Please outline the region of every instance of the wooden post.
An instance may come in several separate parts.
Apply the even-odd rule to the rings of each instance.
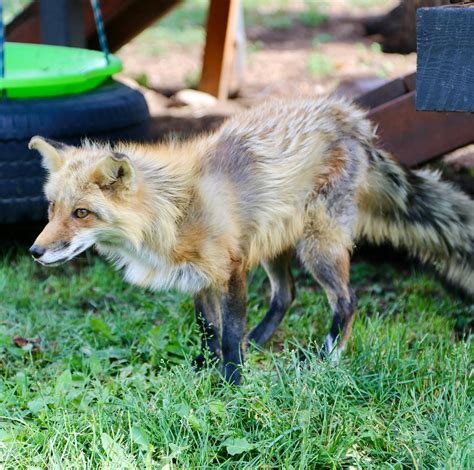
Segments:
[[[416,106],[418,111],[453,111],[474,112],[474,6],[472,3],[461,6],[454,6],[434,8],[419,8],[417,16],[417,34],[418,44],[417,67],[417,89]]]
[[[199,89],[212,95],[221,100],[227,99],[229,91],[234,51],[234,46],[235,36],[239,6],[239,0],[210,0],[209,10],[207,24],[207,33],[201,77]]]
[[[40,11],[41,37],[43,43],[55,45],[81,47],[85,47],[86,41],[83,17],[83,0],[41,0],[39,5]]]

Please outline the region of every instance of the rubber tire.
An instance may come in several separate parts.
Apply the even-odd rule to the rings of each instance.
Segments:
[[[145,141],[150,139],[150,118],[145,99],[141,93],[118,82],[110,81],[94,90],[83,94],[57,98],[22,100],[0,100],[0,223],[11,223],[42,220],[46,219],[46,202],[42,193],[45,176],[38,153],[28,149],[28,143],[33,135],[40,135],[77,146],[84,137],[107,141],[126,140]]]

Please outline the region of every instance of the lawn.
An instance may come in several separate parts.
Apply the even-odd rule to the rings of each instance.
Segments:
[[[249,351],[241,388],[223,384],[215,370],[193,371],[190,360],[199,348],[191,298],[174,292],[153,294],[125,284],[110,266],[91,254],[73,265],[48,270],[34,264],[22,246],[2,253],[0,264],[0,391],[0,468],[109,468],[266,468],[364,468],[433,468],[452,469],[473,468],[473,431],[471,366],[472,348],[467,331],[474,308],[450,295],[430,276],[405,268],[355,263],[351,274],[360,299],[360,309],[346,355],[338,366],[323,362],[310,352],[312,343],[320,344],[329,323],[329,309],[323,294],[304,273],[298,272],[298,297],[270,347],[261,352]],[[266,278],[259,269],[249,275],[249,310],[251,324],[263,315],[269,292]],[[297,358],[301,347],[310,358],[303,365]]]

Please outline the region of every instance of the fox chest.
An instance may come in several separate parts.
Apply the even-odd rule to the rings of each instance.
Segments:
[[[100,252],[113,261],[117,268],[123,270],[125,280],[133,284],[155,290],[161,290],[176,289],[180,291],[194,293],[199,291],[206,287],[210,284],[209,277],[204,271],[197,266],[191,263],[184,263],[174,264],[152,252],[145,249],[134,252],[123,250],[102,250],[98,247]]]

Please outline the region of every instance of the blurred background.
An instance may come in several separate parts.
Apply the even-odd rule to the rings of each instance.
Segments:
[[[313,0],[243,0],[246,41],[245,49],[246,59],[245,70],[239,88],[239,100],[246,102],[277,96],[285,96],[297,94],[319,94],[335,90],[342,82],[355,79],[368,81],[372,84],[416,70],[416,54],[405,55],[384,53],[376,37],[366,37],[363,21],[367,16],[386,13],[396,5],[396,0],[337,0],[332,2]],[[199,83],[205,34],[205,26],[208,4],[208,0],[190,0],[182,4],[119,51],[119,56],[123,61],[126,76],[136,79],[140,83],[165,95],[181,88],[196,87]]]
[[[244,64],[241,71],[236,71],[230,93],[235,99],[226,105],[215,103],[215,112],[231,112],[235,107],[253,105],[264,99],[298,95],[314,95],[332,92],[341,86],[349,94],[354,95],[375,87],[384,81],[414,71],[416,66],[416,54],[384,53],[377,37],[367,37],[364,25],[365,17],[386,14],[397,4],[397,0],[338,0],[331,2],[323,0],[243,0],[243,14],[245,27]],[[117,52],[124,64],[124,76],[135,80],[151,92],[146,94],[152,114],[161,113],[163,109],[176,104],[172,97],[179,89],[197,87],[200,81],[208,4],[208,0],[189,0],[180,5]],[[205,104],[192,102],[191,107]]]
[[[474,150],[468,139],[451,136],[447,129],[472,127],[469,121],[428,124],[427,113],[415,113],[414,97],[416,62],[416,10],[420,7],[446,5],[459,0],[162,0],[104,0],[97,2],[86,0],[4,0],[3,15],[6,39],[10,41],[53,44],[100,50],[99,34],[90,5],[101,6],[106,38],[110,49],[123,64],[122,71],[113,77],[127,87],[108,92],[107,83],[97,89],[103,94],[101,103],[93,92],[45,101],[47,107],[61,105],[61,111],[50,110],[50,127],[37,128],[35,124],[44,120],[44,110],[33,110],[34,101],[20,100],[26,108],[21,111],[15,101],[3,100],[1,177],[6,180],[4,194],[0,194],[0,222],[44,219],[45,203],[40,196],[43,176],[38,159],[26,147],[31,135],[40,134],[76,145],[81,138],[157,140],[171,136],[185,138],[195,133],[215,128],[227,117],[241,109],[256,105],[265,100],[301,96],[313,97],[333,93],[351,98],[371,111],[370,118],[377,124],[384,146],[405,164],[412,166],[427,162],[437,167],[469,193],[473,194]],[[57,124],[67,122],[66,116],[80,106],[73,96],[90,96],[95,105],[82,104],[81,118],[71,117],[74,129],[64,123],[62,130]],[[106,103],[117,102],[118,96],[108,99],[109,93],[125,93],[130,103],[120,111],[115,107],[105,110]],[[31,114],[24,126],[20,142],[15,134],[21,114],[25,118],[26,109]],[[432,142],[430,136],[442,134],[447,142]],[[133,122],[116,122],[117,115],[130,116]],[[403,96],[408,106],[399,108],[396,100]],[[23,198],[23,212],[19,213],[19,198]],[[394,87],[382,88],[394,80],[398,80]],[[74,66],[72,57],[64,66]],[[136,96],[126,90],[137,90]],[[104,120],[99,113],[108,113]]]

